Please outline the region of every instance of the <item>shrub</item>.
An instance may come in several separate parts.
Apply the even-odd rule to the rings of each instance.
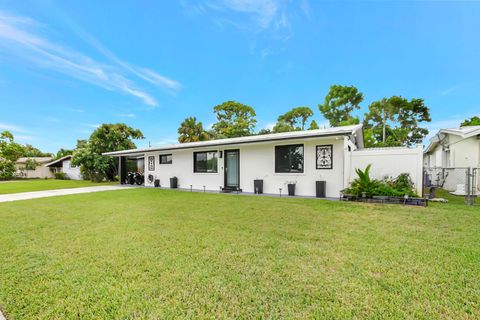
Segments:
[[[54,173],[55,179],[62,180],[69,180],[68,176],[63,172],[56,172]]]
[[[370,173],[371,165],[368,165],[365,170],[357,169],[355,170],[358,177],[352,181],[351,186],[342,192],[345,194],[360,196],[364,194],[368,197],[375,196],[392,196],[401,197],[405,195],[413,197],[417,197],[416,193],[413,191],[414,185],[409,174],[403,173],[394,179],[375,180],[370,177]]]
[[[4,180],[11,179],[14,177],[15,171],[15,165],[13,161],[7,159],[1,158],[0,159],[0,180]]]

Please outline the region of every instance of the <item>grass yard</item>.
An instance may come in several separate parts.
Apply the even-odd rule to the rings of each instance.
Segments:
[[[37,179],[32,179],[30,180],[20,180],[6,181],[0,182],[0,194],[8,194],[25,192],[49,190],[69,188],[73,188],[94,186],[103,185],[114,184],[118,184],[118,182],[112,183],[108,182],[102,183],[97,183],[89,181],[83,180],[75,180]]]
[[[0,204],[0,307],[8,319],[112,319],[205,318],[361,318],[480,319],[480,209],[453,204],[435,204],[426,208],[335,202],[316,200],[208,194],[152,189],[131,189],[117,191],[48,198]]]

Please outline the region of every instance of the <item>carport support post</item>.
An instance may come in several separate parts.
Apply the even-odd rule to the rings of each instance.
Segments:
[[[119,176],[120,184],[124,184],[126,183],[127,173],[126,157],[122,156],[120,156],[119,159]]]

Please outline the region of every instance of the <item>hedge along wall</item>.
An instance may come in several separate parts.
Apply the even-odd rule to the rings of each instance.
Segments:
[[[365,169],[370,163],[372,166],[370,171],[372,177],[378,179],[382,179],[387,176],[393,178],[402,173],[408,173],[415,185],[416,193],[422,196],[423,178],[423,148],[420,146],[416,148],[397,147],[383,148],[376,148],[358,149],[351,152],[346,152],[345,171],[345,182],[347,187],[357,176],[355,170],[356,168]]]

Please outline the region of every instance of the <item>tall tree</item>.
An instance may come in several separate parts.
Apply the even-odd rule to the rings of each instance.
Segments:
[[[464,120],[460,125],[461,127],[470,126],[480,126],[480,117],[476,116],[473,117],[469,119]]]
[[[278,122],[284,122],[288,124],[296,130],[305,130],[305,125],[308,119],[313,116],[313,112],[310,108],[306,106],[296,107],[282,115],[278,117]]]
[[[327,95],[326,96],[323,104],[319,104],[319,109],[323,115],[329,122],[331,127],[355,124],[359,124],[359,118],[352,115],[352,112],[360,108],[360,104],[363,100],[363,95],[355,86],[350,86],[332,85]]]
[[[128,126],[122,123],[115,124],[103,124],[94,131],[90,136],[87,142],[79,141],[78,145],[81,146],[73,154],[72,164],[80,167],[83,176],[88,179],[95,181],[101,181],[105,179],[112,181],[118,173],[118,160],[113,157],[106,157],[101,154],[105,152],[125,150],[137,148],[131,139],[143,139],[144,137],[141,131]]]
[[[29,144],[27,144],[23,146],[23,150],[22,155],[24,157],[51,157],[54,156],[50,153],[46,153],[41,151],[40,149],[36,148]]]
[[[179,133],[178,141],[181,143],[203,141],[209,140],[209,134],[205,131],[203,127],[202,122],[197,122],[196,117],[188,117],[181,123],[178,129],[178,135]]]
[[[251,107],[235,101],[228,101],[214,107],[214,111],[218,121],[211,127],[218,137],[223,138],[228,138],[246,136],[252,135],[256,122],[255,116],[256,116],[255,110]]]
[[[4,180],[13,178],[15,171],[15,163],[18,158],[22,156],[23,148],[22,146],[14,141],[14,136],[8,131],[4,131],[0,133],[0,179]]]
[[[422,142],[424,138],[428,133],[428,129],[419,126],[423,123],[431,121],[429,110],[422,99],[411,99],[410,101],[400,96],[392,96],[392,97],[373,102],[369,105],[369,111],[365,114],[364,121],[365,141],[367,147],[392,146],[411,146]]]
[[[303,106],[305,107],[296,107],[282,115],[278,116],[277,122],[273,129],[273,132],[284,132],[304,130],[307,122],[310,117],[313,116],[313,111],[309,107]]]
[[[319,129],[319,127],[316,121],[314,120],[312,120],[308,129],[309,130],[314,130]]]
[[[74,151],[75,150],[66,149],[62,148],[56,153],[55,158],[58,159],[59,159],[65,156],[69,155],[73,155]]]

